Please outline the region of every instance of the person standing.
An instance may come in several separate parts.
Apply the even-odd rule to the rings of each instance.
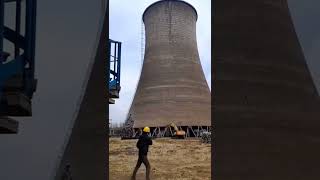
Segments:
[[[136,174],[142,163],[144,163],[144,164],[146,168],[146,180],[150,180],[150,171],[151,167],[147,157],[148,149],[149,149],[149,145],[152,145],[152,141],[148,134],[150,133],[150,128],[148,127],[144,127],[142,134],[139,138],[139,139],[136,145],[139,150],[139,153],[138,160],[131,179],[134,180],[135,180],[136,176]]]

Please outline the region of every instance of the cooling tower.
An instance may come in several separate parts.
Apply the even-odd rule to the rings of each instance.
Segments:
[[[174,123],[179,127],[203,126],[207,127],[211,126],[211,95],[201,66],[197,48],[196,33],[196,29],[197,13],[194,7],[184,1],[168,0],[159,1],[149,6],[145,11],[143,15],[143,19],[145,26],[146,42],[144,60],[140,78],[137,88],[129,113],[131,116],[134,128],[140,128],[147,126],[153,128],[160,127],[167,127],[170,123]]]
[[[242,1],[234,0],[215,1],[214,18],[214,35],[213,39],[214,45],[214,103],[214,121],[217,128],[217,134],[218,140],[215,146],[215,152],[217,156],[214,163],[217,168],[214,174],[216,179],[277,179],[316,179],[319,168],[318,164],[320,157],[313,157],[320,152],[319,133],[320,124],[319,105],[319,97],[310,74],[291,19],[289,9],[286,0],[246,0]]]

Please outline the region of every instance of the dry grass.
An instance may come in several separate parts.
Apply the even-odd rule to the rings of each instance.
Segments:
[[[149,150],[148,156],[151,166],[151,180],[207,180],[211,179],[211,148],[210,144],[202,144],[198,139],[176,140],[166,138],[164,139],[157,139],[153,140],[153,144]],[[121,140],[118,138],[109,138],[109,172],[110,180],[129,180],[136,163],[138,157],[137,155],[138,151],[135,145],[136,145],[137,140]],[[142,163],[137,175],[137,180],[145,179],[145,168]]]

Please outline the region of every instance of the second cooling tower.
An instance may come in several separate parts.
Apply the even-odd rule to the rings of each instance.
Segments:
[[[150,5],[145,11],[143,15],[143,20],[145,25],[146,37],[145,55],[141,74],[137,89],[129,113],[131,115],[133,128],[140,128],[147,126],[153,128],[157,128],[165,127],[174,122],[179,127],[205,126],[207,127],[211,126],[211,94],[202,69],[197,48],[196,33],[196,29],[197,13],[194,7],[184,1],[164,0]]]

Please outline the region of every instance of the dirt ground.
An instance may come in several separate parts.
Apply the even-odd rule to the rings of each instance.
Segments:
[[[151,180],[207,180],[211,179],[211,145],[202,143],[197,139],[177,140],[168,138],[154,139],[153,144],[149,149],[148,157],[151,165]],[[120,140],[120,138],[109,138],[109,180],[130,180],[131,175],[138,159],[138,152],[136,145],[137,140]],[[145,166],[142,164],[137,174],[137,180],[141,180],[145,179]]]

